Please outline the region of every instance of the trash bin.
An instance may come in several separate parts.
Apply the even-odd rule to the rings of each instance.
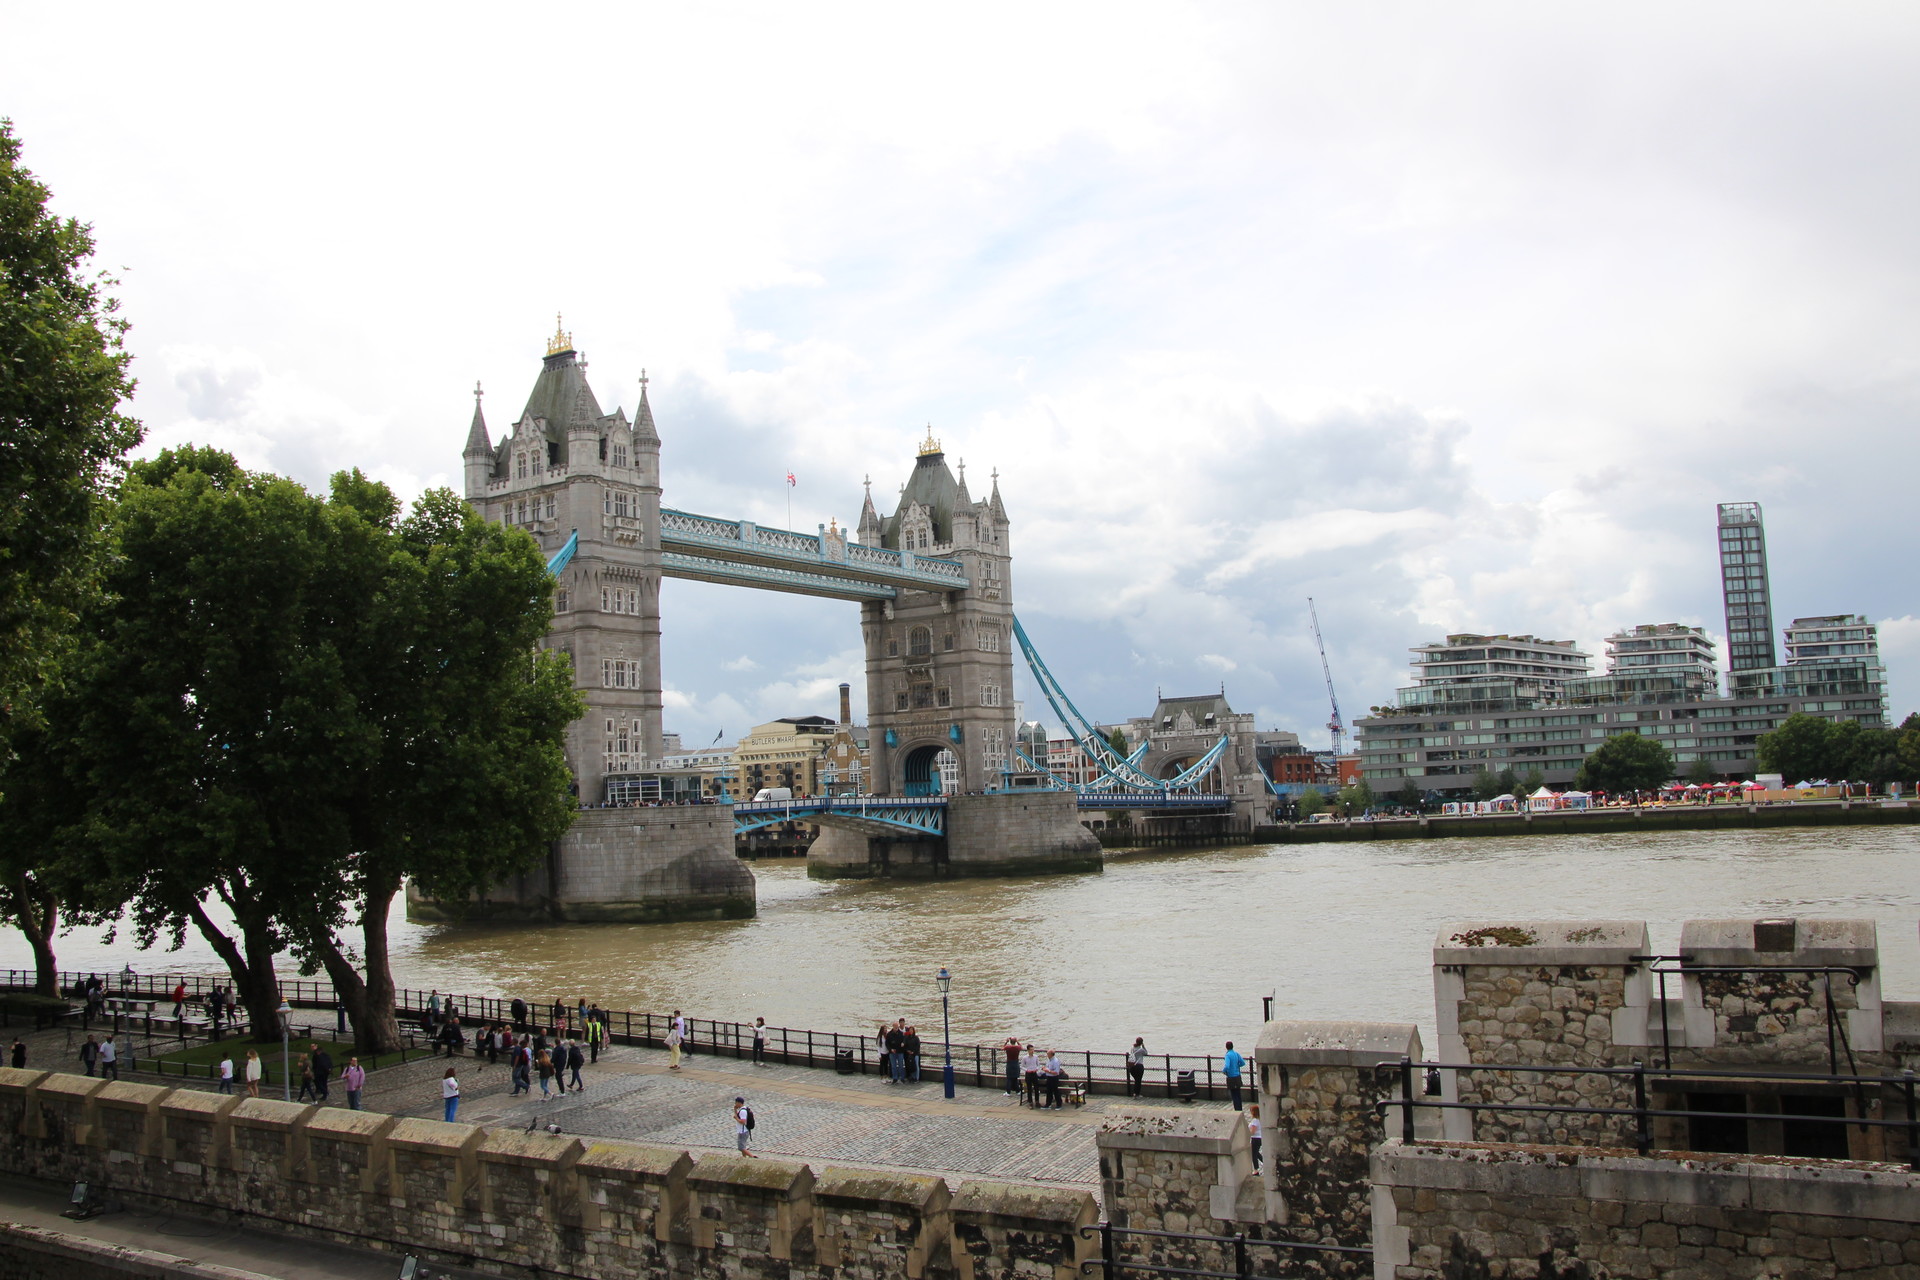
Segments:
[[[835,1051],[835,1069],[838,1074],[854,1074],[857,1070],[853,1049],[842,1048]]]
[[[1183,1070],[1176,1073],[1175,1093],[1183,1102],[1192,1102],[1196,1099],[1197,1093],[1195,1082],[1195,1073],[1190,1070]]]

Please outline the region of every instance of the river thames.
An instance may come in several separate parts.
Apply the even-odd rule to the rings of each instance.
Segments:
[[[1141,1034],[1155,1052],[1217,1052],[1223,1039],[1252,1040],[1264,996],[1274,995],[1277,1018],[1415,1021],[1432,1047],[1431,944],[1441,925],[1468,919],[1629,919],[1649,922],[1656,950],[1673,951],[1685,918],[1781,916],[1858,916],[1878,921],[1887,999],[1920,999],[1920,826],[1851,829],[1496,838],[1261,846],[1119,855],[1099,874],[1008,880],[921,882],[810,881],[800,860],[756,862],[760,913],[755,920],[671,925],[417,926],[394,914],[393,953],[403,985],[471,993],[596,999],[615,1009],[688,1011],[689,1015],[849,1033],[903,1015],[937,1040],[941,1014],[933,974],[942,964],[953,970],[952,1009],[955,1040],[996,1041],[1010,1032],[1065,1048],[1118,1050]],[[103,945],[99,930],[82,929],[66,936],[57,949],[63,969],[212,972],[219,966],[196,937],[179,954]],[[30,965],[25,942],[12,929],[0,934],[0,964]]]

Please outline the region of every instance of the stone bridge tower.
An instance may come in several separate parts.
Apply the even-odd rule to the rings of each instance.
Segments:
[[[870,601],[862,605],[874,793],[923,796],[941,791],[938,758],[943,749],[955,757],[959,794],[1000,788],[1012,761],[1015,725],[1009,523],[995,477],[990,496],[977,502],[968,494],[963,461],[957,479],[930,430],[893,514],[880,517],[868,489],[856,533],[861,543],[900,551],[905,562],[921,556],[959,561],[971,586],[959,591],[902,589],[894,601]]]
[[[660,757],[662,728],[660,654],[660,443],[647,400],[645,375],[634,422],[619,409],[603,414],[569,334],[556,331],[523,412],[504,440],[493,445],[478,400],[464,453],[466,497],[487,519],[527,529],[551,558],[577,530],[578,548],[556,583],[555,620],[546,644],[569,655],[588,713],[570,727],[567,753],[583,802],[603,801],[606,779],[651,767]]]

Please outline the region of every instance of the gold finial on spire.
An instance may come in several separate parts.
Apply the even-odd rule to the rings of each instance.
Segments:
[[[837,517],[830,517],[830,532],[831,536],[838,537],[840,532],[837,523]]]
[[[556,312],[556,332],[548,342],[546,354],[551,356],[573,351],[573,342],[570,334],[564,330],[561,313]]]
[[[933,436],[930,423],[928,423],[926,436],[918,451],[919,456],[927,456],[941,453],[942,449],[939,441]]]

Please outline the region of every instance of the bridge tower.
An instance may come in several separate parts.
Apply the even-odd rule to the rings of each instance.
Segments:
[[[939,753],[949,751],[957,762],[957,793],[981,792],[1003,786],[1015,725],[1009,523],[995,476],[989,497],[975,501],[968,492],[963,461],[956,478],[930,428],[893,513],[883,518],[874,507],[870,480],[856,532],[860,543],[898,551],[907,567],[917,555],[960,562],[969,585],[962,590],[901,590],[893,600],[870,600],[862,604],[872,769],[875,794],[914,796],[940,793]]]
[[[567,653],[589,712],[570,728],[567,752],[582,802],[602,802],[607,778],[654,766],[661,754],[660,589],[660,448],[642,374],[640,400],[632,423],[620,408],[604,414],[586,378],[586,366],[567,332],[557,329],[521,416],[498,446],[491,442],[476,390],[475,412],[464,454],[466,497],[487,519],[525,528],[551,557],[577,530],[578,548],[556,584],[555,619],[546,646]]]

